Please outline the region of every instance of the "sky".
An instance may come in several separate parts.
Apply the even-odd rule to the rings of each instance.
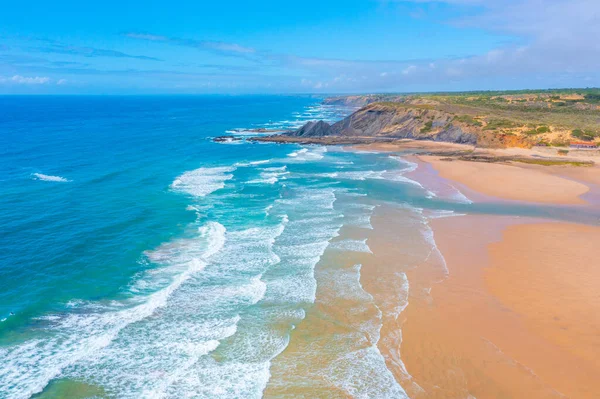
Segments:
[[[74,0],[29,0],[22,2],[5,2],[0,13],[0,94],[184,94],[357,93],[595,87],[600,86],[600,0],[306,0],[300,1],[250,0],[186,0],[105,0],[101,2]]]

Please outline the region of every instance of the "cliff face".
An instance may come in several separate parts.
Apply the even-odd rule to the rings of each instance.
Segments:
[[[421,140],[429,140],[471,144],[477,144],[477,134],[473,129],[458,122],[454,121],[454,115],[433,109],[428,105],[393,103],[373,103],[361,109],[344,119],[330,126],[323,122],[311,122],[290,135],[298,137],[320,137],[327,136],[393,138],[397,139],[406,138]]]
[[[327,99],[322,103],[361,108],[345,119],[329,127],[309,125],[297,132],[288,133],[284,138],[288,141],[303,139],[340,142],[391,141],[403,138],[473,144],[479,147],[498,148],[516,147],[527,148],[534,146],[565,147],[572,141],[582,140],[600,147],[599,106],[600,93],[599,89],[567,89],[547,91],[486,92],[411,94],[380,94],[341,96]]]
[[[327,136],[331,134],[331,126],[327,123],[323,121],[318,121],[316,122],[312,121],[307,123],[299,129],[293,133],[294,136],[299,137],[320,137]]]

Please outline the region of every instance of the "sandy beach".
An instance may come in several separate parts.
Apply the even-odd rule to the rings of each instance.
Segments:
[[[392,143],[376,143],[353,145],[350,149],[355,150],[389,152],[408,151],[413,150],[426,151],[445,152],[468,151],[472,151],[476,148],[473,145],[461,144],[446,142],[436,142],[423,140],[419,141],[407,139],[399,140]]]
[[[594,268],[593,243],[600,239],[600,228],[570,224],[521,220],[511,217],[468,216],[435,220],[432,224],[438,246],[446,259],[449,275],[445,281],[432,285],[431,297],[426,300],[411,295],[410,304],[404,314],[402,356],[409,372],[425,392],[419,397],[452,398],[473,396],[479,398],[514,397],[540,398],[559,397],[588,398],[599,397],[600,387],[597,378],[600,368],[594,361],[600,347],[600,299],[592,288],[600,279],[600,272]],[[408,278],[418,286],[427,283],[428,269],[416,269]]]
[[[523,166],[455,160],[449,161],[441,157],[431,156],[420,156],[419,158],[433,166],[441,177],[458,183],[473,191],[492,197],[509,200],[555,204],[585,204],[586,202],[580,197],[591,189],[588,185],[557,175],[556,168],[552,170],[554,174],[544,171],[543,167],[533,168]],[[583,170],[591,176],[600,176],[600,171],[595,167],[565,167],[560,170]]]
[[[410,304],[404,313],[402,358],[414,380],[425,391],[414,397],[433,398],[475,397],[480,398],[514,397],[543,398],[555,397],[595,398],[600,396],[599,367],[595,361],[600,353],[600,297],[596,288],[600,282],[600,275],[594,250],[600,239],[600,227],[526,218],[472,215],[433,220],[431,224],[437,245],[444,257],[448,268],[448,278],[438,283],[427,267],[418,268],[408,274],[411,285]],[[480,201],[508,200],[543,204],[582,205],[586,193],[597,190],[598,172],[597,167],[547,167],[536,165],[513,165],[441,160],[440,157],[422,156],[422,176],[432,178],[430,169]],[[430,289],[430,297],[414,293]]]
[[[396,378],[412,398],[600,398],[599,367],[596,360],[600,354],[600,295],[597,291],[600,279],[595,248],[600,239],[600,227],[541,219],[511,216],[473,215],[433,219],[430,224],[441,258],[432,256],[425,262],[406,268],[404,245],[397,236],[402,229],[398,222],[407,216],[383,207],[373,219],[374,232],[368,242],[375,255],[363,265],[362,283],[368,291],[390,296],[390,288],[380,282],[399,270],[406,273],[410,287],[407,307],[397,320],[385,320],[379,346]],[[429,187],[455,187],[476,202],[496,202],[515,201],[528,204],[596,207],[600,180],[599,167],[551,166],[447,160],[442,156],[408,156],[419,165],[416,171],[407,175]],[[396,145],[381,144],[354,147],[359,150],[394,152]],[[426,149],[433,151],[453,151],[461,147],[433,144]],[[402,361],[399,368],[394,359]]]

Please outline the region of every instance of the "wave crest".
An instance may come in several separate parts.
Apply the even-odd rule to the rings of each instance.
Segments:
[[[32,176],[33,179],[36,180],[54,182],[71,182],[71,180],[65,178],[60,176],[56,176],[43,174],[39,173],[33,173]]]

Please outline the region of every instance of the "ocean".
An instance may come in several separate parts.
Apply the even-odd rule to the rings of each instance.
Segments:
[[[248,142],[249,129],[291,129],[316,118],[334,122],[354,111],[349,108],[322,105],[320,98],[305,96],[183,96],[61,97],[0,97],[0,398],[238,398],[283,397],[284,386],[330,393],[324,397],[406,398],[398,373],[406,373],[400,359],[389,359],[378,349],[383,318],[398,316],[406,306],[410,284],[402,270],[434,258],[444,268],[427,220],[469,213],[492,213],[577,219],[568,209],[519,205],[473,204],[454,187],[446,187],[443,195],[406,176],[417,166],[403,157],[340,148]],[[374,232],[370,217],[382,206],[393,207],[404,216],[399,234],[406,245],[406,257],[398,260],[399,270],[388,283],[395,286],[391,304],[383,305],[361,285],[361,260],[373,255],[367,237]],[[303,340],[314,344],[329,334],[322,329],[307,338],[296,332],[319,303],[344,305],[343,336],[331,330],[326,353],[310,353],[311,344],[303,345],[302,357],[290,349]],[[213,142],[214,136],[234,133],[240,141]]]

